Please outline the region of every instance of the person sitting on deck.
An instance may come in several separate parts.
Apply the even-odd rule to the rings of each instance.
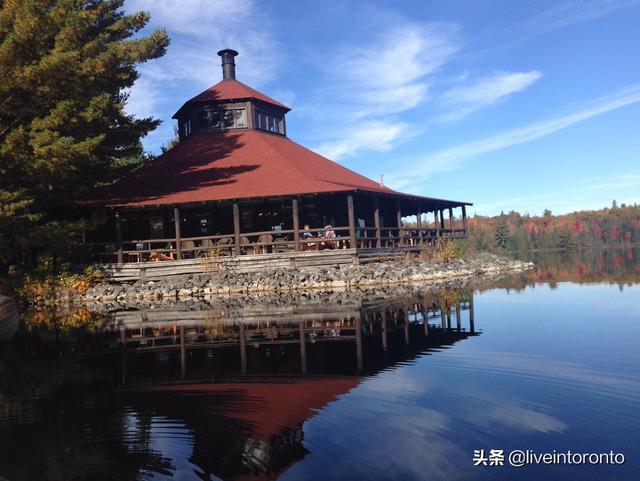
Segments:
[[[326,227],[325,225],[325,230],[324,237],[328,239],[334,239],[336,238],[336,234],[331,225],[327,225]],[[333,249],[337,247],[337,242],[335,241],[324,242],[326,248]]]
[[[310,231],[310,227],[307,223],[304,226],[304,231],[302,236],[304,241],[305,240],[315,238],[314,234]],[[304,242],[302,245],[302,250],[306,251],[307,250],[317,250],[319,245],[315,242]]]

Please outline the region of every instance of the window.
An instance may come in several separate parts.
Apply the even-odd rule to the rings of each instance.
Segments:
[[[183,132],[185,137],[190,135],[191,133],[191,120],[187,120],[183,125]]]
[[[268,114],[264,112],[256,111],[255,122],[255,127],[259,129],[277,133],[284,134],[284,130],[281,116],[272,114]]]
[[[205,110],[201,113],[200,122],[200,128],[205,129],[229,129],[246,127],[246,111],[243,107],[237,109],[215,110]]]

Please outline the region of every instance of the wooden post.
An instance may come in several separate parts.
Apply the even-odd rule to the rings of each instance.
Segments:
[[[421,209],[419,204],[418,206],[417,220],[418,238],[418,245],[422,245],[423,244],[422,223],[422,214]]]
[[[403,244],[403,234],[401,230],[402,228],[402,219],[401,221],[402,214],[400,204],[400,200],[396,198],[396,217],[398,232],[398,246],[404,245]]]
[[[444,211],[441,209],[439,210],[440,224],[440,229],[445,229]]]
[[[117,211],[115,214],[116,227],[117,247],[117,263],[122,265],[123,261],[123,249],[122,228],[120,215]]]
[[[347,197],[348,211],[349,228],[350,248],[357,248],[356,241],[355,218],[353,197],[350,193]]]
[[[466,206],[464,205],[461,206],[462,210],[462,215],[463,225],[465,237],[468,235],[468,221],[466,211]]]
[[[449,220],[449,226],[452,231],[453,231],[454,227],[453,211],[452,207],[448,208]]]
[[[445,311],[444,306],[440,305],[441,329],[443,329],[443,331],[446,327],[446,315]]]
[[[300,251],[300,233],[299,214],[298,199],[293,197],[292,202],[293,228],[294,232],[293,236],[294,244],[295,251]]]
[[[305,322],[300,320],[299,325],[299,337],[300,349],[301,371],[302,374],[306,374],[307,372],[306,349],[305,332]]]
[[[381,227],[380,216],[379,201],[377,195],[374,199],[374,221],[376,241],[376,248],[382,248]]]
[[[180,217],[179,207],[174,207],[174,218],[175,228],[176,250],[176,259],[180,260],[182,258],[181,245],[181,240]]]
[[[456,319],[457,331],[460,332],[461,330],[461,307],[459,302],[457,302],[456,305]]]
[[[233,211],[234,233],[235,255],[239,256],[241,253],[240,230],[240,215],[239,206],[237,202],[233,202]]]

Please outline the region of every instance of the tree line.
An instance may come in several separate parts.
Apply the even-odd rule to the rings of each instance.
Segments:
[[[551,211],[545,210],[543,215],[539,216],[524,215],[514,211],[496,216],[476,216],[469,218],[469,229],[468,242],[473,249],[485,251],[524,251],[554,249],[566,250],[640,243],[640,205],[619,205],[614,201],[611,207],[590,211],[582,211],[559,215],[553,215]]]

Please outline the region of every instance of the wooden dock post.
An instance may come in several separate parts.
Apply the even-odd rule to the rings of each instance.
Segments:
[[[117,248],[117,263],[122,265],[123,261],[123,247],[122,228],[121,219],[118,212],[116,212],[115,215],[116,226]]]
[[[298,199],[293,197],[292,202],[293,227],[294,233],[293,232],[294,247],[295,251],[300,251],[300,231],[299,216],[299,212]]]
[[[374,221],[376,241],[376,247],[381,249],[382,245],[381,228],[380,216],[379,201],[377,195],[374,199]]]
[[[353,195],[350,194],[347,196],[348,212],[349,229],[350,247],[353,248],[357,248],[356,240],[355,219],[354,204]]]
[[[176,250],[176,259],[178,260],[182,259],[181,233],[180,222],[180,212],[178,207],[174,207],[174,218],[175,228]]]
[[[461,307],[459,302],[457,302],[456,305],[456,317],[457,331],[460,332],[461,330]]]
[[[233,211],[234,233],[234,242],[235,246],[234,251],[236,256],[242,255],[241,254],[240,227],[240,217],[239,206],[237,202],[233,202]]]
[[[465,238],[468,234],[468,222],[466,210],[466,206],[464,205],[462,205],[462,214],[463,226],[465,233]]]
[[[402,246],[403,244],[402,222],[402,218],[401,220],[402,215],[400,203],[400,199],[396,199],[396,220],[398,231],[398,246]]]
[[[454,227],[454,219],[453,214],[453,210],[450,206],[450,208],[448,208],[449,220],[449,226],[452,231],[453,231]]]

